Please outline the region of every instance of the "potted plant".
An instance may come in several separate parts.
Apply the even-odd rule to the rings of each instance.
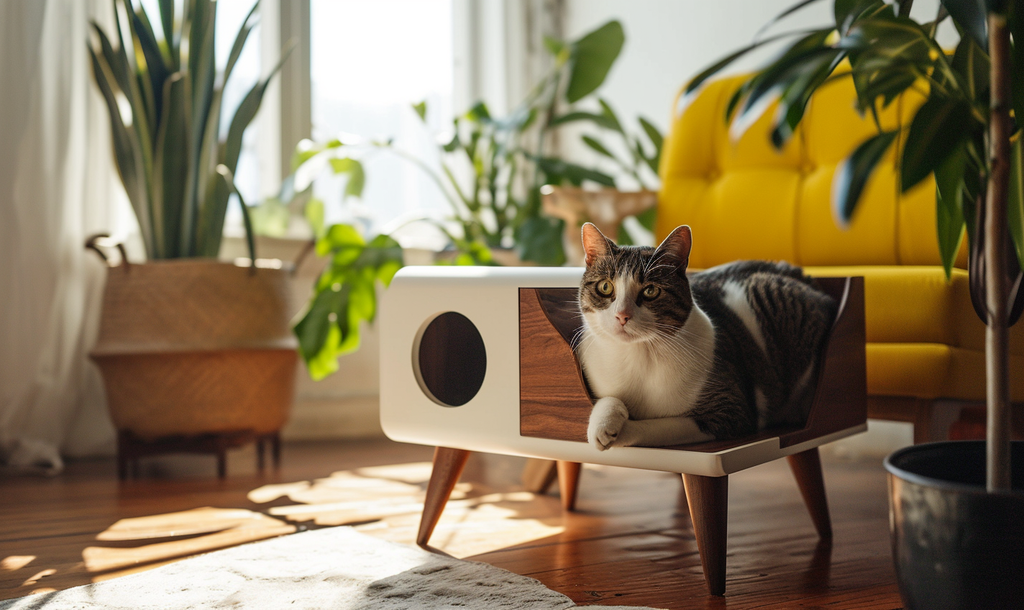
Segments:
[[[89,48],[95,80],[109,111],[116,168],[135,212],[148,261],[140,264],[123,259],[108,271],[99,339],[91,355],[103,374],[112,419],[119,432],[119,454],[122,478],[128,458],[167,448],[217,451],[223,459],[224,445],[272,436],[275,441],[291,406],[296,356],[294,339],[290,336],[287,274],[278,263],[258,264],[247,209],[232,180],[241,150],[243,132],[258,110],[269,81],[280,65],[252,87],[230,119],[226,134],[221,134],[223,90],[257,20],[257,2],[237,33],[226,66],[215,66],[216,3],[209,0],[159,0],[159,29],[144,9],[128,0],[113,0],[116,27],[110,36],[94,22],[94,43]],[[241,204],[250,256],[245,266],[217,262],[228,203],[234,193]]]
[[[344,196],[360,197],[367,176],[362,162],[368,154],[395,153],[423,169],[444,194],[452,209],[448,219],[433,222],[451,243],[450,256],[440,259],[441,264],[480,265],[507,263],[513,258],[537,264],[562,265],[566,259],[563,249],[563,220],[545,214],[542,205],[542,187],[550,185],[615,187],[616,181],[609,173],[568,161],[550,151],[552,135],[565,125],[586,121],[614,139],[606,142],[592,134],[582,135],[582,142],[643,186],[645,167],[656,175],[663,137],[652,123],[640,117],[642,135],[629,134],[607,101],[594,97],[621,51],[625,38],[620,22],[611,21],[573,41],[546,40],[553,67],[506,117],[493,116],[482,100],[452,120],[452,130],[439,144],[442,159],[440,173],[388,141],[333,139],[322,143],[301,142],[293,159],[293,180],[278,199],[286,202],[307,191],[316,175],[323,170],[346,176]],[[338,369],[337,358],[359,347],[359,323],[372,320],[376,311],[375,282],[386,284],[403,263],[401,249],[394,239],[384,234],[367,241],[353,225],[323,226],[323,203],[314,197],[305,204],[305,214],[317,235],[316,252],[331,259],[317,282],[310,304],[295,328],[302,355],[316,380]],[[654,225],[652,208],[638,218],[649,229]],[[423,122],[429,109],[424,102],[412,107]],[[580,109],[578,101],[596,101],[597,112]],[[567,227],[576,243],[579,227]]]
[[[800,33],[773,62],[749,76],[728,104],[728,115],[744,122],[778,100],[771,137],[780,149],[793,134],[814,91],[834,78],[853,78],[860,112],[875,114],[879,132],[857,147],[841,165],[833,189],[834,214],[844,223],[852,217],[867,181],[889,148],[898,146],[900,185],[905,192],[932,173],[935,177],[939,251],[948,275],[965,234],[968,238],[971,294],[976,311],[986,326],[988,443],[932,443],[901,450],[888,457],[893,548],[903,600],[911,608],[970,607],[1020,607],[1019,580],[1013,574],[1024,562],[1024,447],[1011,448],[1007,329],[1019,318],[1024,302],[1021,266],[1024,261],[1024,160],[1021,132],[1024,110],[1024,4],[1014,0],[943,0],[934,19],[923,24],[910,18],[911,0],[834,0],[835,25]],[[884,131],[875,113],[913,87],[925,98],[909,124]],[[688,87],[689,92],[744,53],[777,37],[768,38],[728,56],[696,77]],[[936,42],[937,27],[950,18],[961,37],[952,53]],[[781,14],[781,18],[815,1],[804,0]]]

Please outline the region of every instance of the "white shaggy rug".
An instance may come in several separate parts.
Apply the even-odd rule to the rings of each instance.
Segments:
[[[78,609],[170,610],[187,608],[388,610],[409,609],[569,609],[578,607],[566,596],[546,588],[541,582],[482,563],[460,560],[373,538],[343,526],[296,534],[218,551],[136,574],[61,591],[0,602],[0,610],[29,609]]]

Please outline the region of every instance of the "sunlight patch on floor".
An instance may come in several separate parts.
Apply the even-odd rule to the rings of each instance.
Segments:
[[[295,532],[296,527],[264,514],[244,509],[225,509],[205,507],[184,511],[120,520],[97,536],[97,540],[111,542],[140,541],[169,538],[170,540],[135,546],[91,546],[84,549],[82,555],[87,572],[103,572],[193,555],[218,549]]]
[[[315,481],[263,486],[250,492],[248,498],[255,502],[267,502],[286,497],[295,504],[271,507],[268,514],[294,522],[311,522],[319,526],[352,525],[361,532],[396,542],[411,544],[415,542],[426,486],[432,467],[429,461],[341,471]],[[525,543],[558,534],[564,530],[561,518],[551,518],[551,504],[555,499],[522,491],[499,491],[481,484],[458,483],[431,540],[431,546],[457,557],[465,557]]]
[[[0,570],[12,571],[20,569],[26,566],[36,559],[36,556],[32,555],[26,555],[22,556],[12,555],[0,560]]]

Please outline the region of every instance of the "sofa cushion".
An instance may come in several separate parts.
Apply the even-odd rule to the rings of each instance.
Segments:
[[[741,77],[712,81],[695,94],[679,98],[659,170],[662,178],[656,234],[660,239],[681,223],[690,225],[695,235],[691,263],[703,268],[742,258],[778,258],[802,265],[939,265],[936,233],[934,182],[930,177],[905,194],[897,189],[895,149],[891,149],[867,184],[864,199],[847,229],[836,225],[831,203],[834,176],[845,155],[877,130],[872,119],[859,116],[853,107],[854,91],[849,79],[839,79],[816,93],[799,128],[781,152],[772,148],[768,136],[775,110],[769,109],[737,139],[724,120],[725,108]],[[908,94],[880,113],[880,121],[886,130],[907,122],[920,100]],[[967,252],[963,246],[955,265],[966,268]]]
[[[815,276],[863,276],[865,280],[865,319],[867,346],[868,391],[870,395],[914,396],[922,398],[952,398],[968,400],[983,400],[985,393],[985,327],[974,313],[970,298],[967,271],[955,268],[948,282],[940,266],[838,266],[833,267],[805,267],[808,273]],[[1011,367],[1024,367],[1024,323],[1011,328],[1010,343]],[[1013,400],[1024,400],[1024,378],[1017,374],[1014,379]]]

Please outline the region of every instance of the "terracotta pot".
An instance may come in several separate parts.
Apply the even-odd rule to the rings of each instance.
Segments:
[[[957,441],[924,444],[902,449],[889,456],[884,463],[889,473],[891,537],[893,553],[901,595],[908,609],[1024,608],[1024,442],[1013,442],[1012,455],[1013,486],[1010,491],[989,494],[985,488],[985,443],[981,441]]]
[[[203,259],[179,259],[113,267],[108,270],[99,337],[90,357],[97,363],[103,376],[110,414],[116,428],[146,441],[168,436],[250,431],[260,436],[278,431],[285,424],[293,402],[298,344],[290,329],[289,274],[282,269],[245,267]]]

